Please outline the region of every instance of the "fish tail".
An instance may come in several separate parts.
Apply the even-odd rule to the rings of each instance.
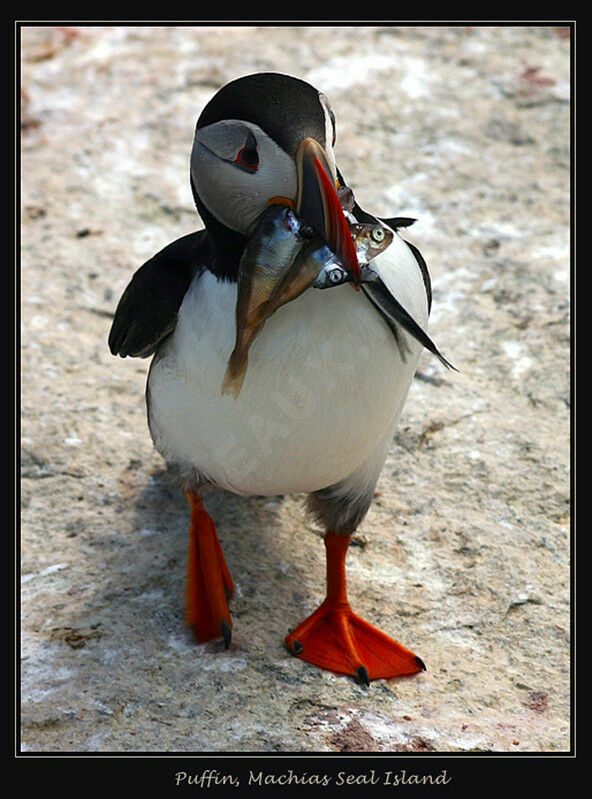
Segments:
[[[221,387],[221,395],[232,394],[236,400],[240,393],[246,373],[248,364],[248,356],[246,352],[235,348],[228,361],[227,366]]]

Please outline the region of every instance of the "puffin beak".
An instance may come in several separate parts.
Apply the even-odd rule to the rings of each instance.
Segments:
[[[314,138],[307,138],[300,145],[296,154],[296,160],[298,180],[298,188],[295,203],[295,213],[314,228],[325,240],[334,253],[338,256],[343,265],[352,276],[357,288],[360,280],[360,269],[350,229],[337,194],[335,182],[323,147]]]

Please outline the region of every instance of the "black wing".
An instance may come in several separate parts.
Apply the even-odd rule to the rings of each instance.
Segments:
[[[361,284],[361,289],[378,311],[392,331],[399,347],[404,361],[405,357],[398,331],[399,325],[428,350],[438,358],[444,366],[457,371],[453,365],[441,354],[432,340],[399,302],[394,297],[380,279],[376,281]]]
[[[160,342],[174,330],[177,320],[177,314],[184,297],[196,272],[206,264],[211,254],[208,235],[204,229],[187,235],[171,243],[155,255],[136,271],[118,303],[108,340],[110,350],[113,355],[139,357],[147,357],[153,353]]]
[[[399,335],[399,326],[405,330],[441,361],[448,368],[456,370],[454,366],[442,356],[436,346],[428,335],[399,302],[391,294],[382,281],[379,280],[361,284],[361,288],[366,297],[370,300],[392,331],[403,358],[405,357],[405,351],[403,343]],[[431,309],[432,299],[431,280],[426,262],[416,246],[405,240],[413,255],[420,269],[425,287],[428,306],[428,313]],[[352,193],[348,200],[351,211],[358,221],[365,222],[377,222],[378,218],[366,212],[357,204]],[[409,227],[417,220],[409,217],[393,217],[381,219],[394,230]],[[338,170],[339,181],[343,189],[347,189],[347,184]]]
[[[428,307],[428,313],[431,311],[432,299],[431,278],[425,260],[417,247],[405,239],[405,242],[412,252],[417,262],[421,272],[426,292]],[[381,218],[380,221],[384,222],[394,230],[411,226],[417,220],[409,217],[394,217],[390,218]],[[360,222],[376,222],[380,219],[372,215],[362,209],[355,200],[352,200],[353,204],[352,213]],[[344,185],[343,179],[339,171],[338,174],[341,184]]]
[[[405,228],[410,226],[415,223],[418,219],[407,217],[395,217],[391,218],[381,218],[390,227],[394,229]]]

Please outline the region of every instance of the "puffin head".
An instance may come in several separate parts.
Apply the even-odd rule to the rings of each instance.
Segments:
[[[197,122],[191,156],[191,182],[197,207],[212,237],[228,236],[236,242],[249,236],[262,212],[272,203],[286,204],[325,240],[355,278],[360,274],[353,241],[336,191],[339,185],[334,153],[335,119],[326,96],[301,79],[278,73],[258,73],[236,79],[222,87],[204,108]]]

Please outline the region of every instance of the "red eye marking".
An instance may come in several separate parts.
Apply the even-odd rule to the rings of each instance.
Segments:
[[[256,171],[259,165],[259,158],[254,139],[251,141],[250,136],[245,144],[240,150],[237,155],[234,163],[252,172]]]

